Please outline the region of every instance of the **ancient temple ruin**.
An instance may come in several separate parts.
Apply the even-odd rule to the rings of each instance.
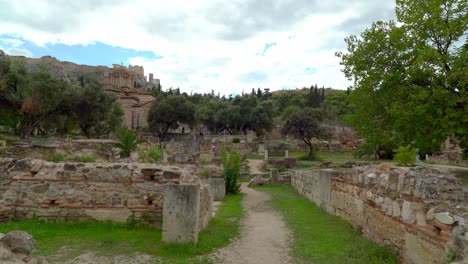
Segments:
[[[105,90],[117,96],[119,101],[121,104],[124,112],[123,123],[124,126],[134,129],[146,126],[149,109],[156,98],[152,94],[148,93],[148,87],[145,87],[146,79],[144,75],[144,70],[142,66],[134,66],[130,65],[128,68],[114,63],[112,71],[108,74],[105,86]],[[153,77],[151,73],[149,77]],[[152,85],[154,81],[149,83]]]

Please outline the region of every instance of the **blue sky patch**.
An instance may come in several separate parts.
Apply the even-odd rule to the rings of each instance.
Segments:
[[[47,44],[44,46],[38,46],[33,43],[23,39],[8,35],[0,35],[0,45],[6,53],[12,53],[19,50],[23,50],[25,54],[17,54],[20,55],[30,55],[34,58],[39,58],[43,56],[51,56],[63,61],[69,61],[79,64],[94,65],[92,66],[102,65],[111,67],[114,64],[122,64],[126,66],[129,64],[129,59],[135,57],[143,57],[148,60],[154,60],[164,58],[162,56],[150,51],[140,51],[107,45],[100,42],[94,44],[84,45],[71,45],[71,46],[63,44]]]

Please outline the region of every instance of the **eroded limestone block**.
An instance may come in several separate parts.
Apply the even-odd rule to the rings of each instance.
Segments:
[[[28,255],[32,252],[35,246],[35,241],[31,235],[24,231],[19,230],[15,230],[8,233],[0,239],[0,244],[1,242],[4,246],[10,250],[15,253],[20,253]]]
[[[225,194],[225,188],[226,190],[225,183],[225,179],[223,178],[211,178],[210,181],[210,187],[211,185],[214,201],[223,201]]]
[[[164,243],[196,243],[198,239],[198,232],[200,205],[200,185],[190,184],[192,185],[186,184],[182,185],[165,185],[163,193],[163,208],[162,239]]]
[[[122,208],[117,210],[113,209],[101,209],[85,210],[85,214],[90,217],[96,220],[101,221],[106,221],[108,220],[116,222],[126,222],[127,220],[132,214],[131,210]]]
[[[434,214],[434,218],[438,221],[443,224],[450,225],[454,223],[454,220],[452,216],[451,217],[449,212],[443,212],[441,213],[436,213]]]
[[[403,257],[406,261],[406,263],[443,263],[446,254],[445,254],[444,250],[439,247],[424,240],[410,233],[405,233],[404,257]]]

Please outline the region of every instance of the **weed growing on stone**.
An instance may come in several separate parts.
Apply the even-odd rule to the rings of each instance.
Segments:
[[[48,162],[54,162],[56,163],[64,161],[65,158],[64,155],[60,154],[54,154],[47,157],[47,159]]]
[[[369,264],[394,263],[398,263],[398,259],[396,255],[386,248],[376,244],[362,237],[358,230],[353,229],[350,223],[335,216],[329,214],[300,195],[289,186],[270,186],[266,187],[257,187],[257,190],[267,192],[272,196],[271,205],[283,215],[284,219],[292,230],[294,238],[293,239],[292,254],[296,259],[297,263],[340,263],[357,264],[364,263]]]
[[[85,155],[83,156],[77,157],[77,162],[87,163],[91,163],[96,162],[96,157],[95,157],[91,155]]]

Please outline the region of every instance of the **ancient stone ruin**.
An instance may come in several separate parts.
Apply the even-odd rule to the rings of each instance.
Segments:
[[[292,186],[300,193],[329,212],[350,221],[354,226],[360,228],[364,236],[368,237],[375,241],[392,246],[399,251],[404,263],[443,263],[448,260],[468,261],[468,200],[463,192],[459,179],[445,171],[437,169],[421,167],[407,168],[395,167],[385,164],[359,167],[346,172],[329,170],[315,171],[289,171]]]
[[[203,182],[196,175],[196,168],[188,166],[183,167],[159,166],[154,164],[94,163],[50,163],[42,160],[2,158],[0,162],[0,221],[8,221],[14,217],[18,220],[36,218],[53,221],[72,221],[90,219],[124,222],[130,219],[151,224],[162,224],[164,241],[181,243],[196,242],[198,233],[204,228],[212,216],[212,207],[214,199],[221,200],[225,197],[220,185],[224,186],[224,179]]]

